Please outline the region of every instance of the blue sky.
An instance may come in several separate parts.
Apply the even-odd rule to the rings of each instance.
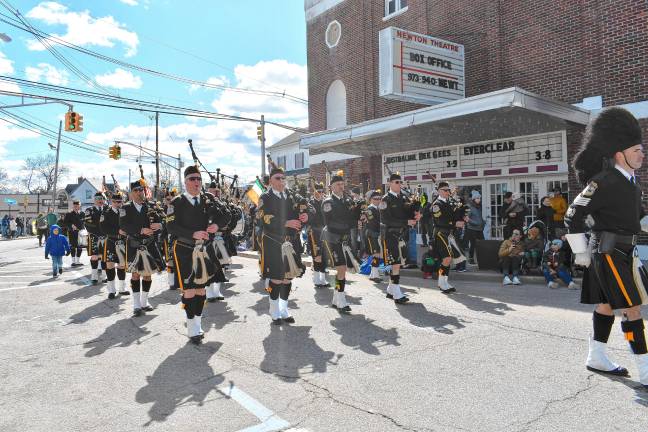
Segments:
[[[12,4],[37,28],[106,55],[149,68],[201,81],[224,83],[235,87],[282,91],[306,98],[306,40],[303,0],[200,0],[184,1],[162,0],[41,1],[11,0]],[[121,96],[186,106],[255,118],[264,112],[267,119],[297,126],[306,126],[307,110],[305,105],[270,97],[199,88],[118,67],[59,46],[59,52],[108,90]],[[185,139],[193,138],[200,157],[213,169],[219,167],[225,172],[236,173],[245,178],[252,178],[260,169],[259,143],[256,139],[256,125],[251,123],[200,120],[162,115],[160,120],[161,150],[173,154],[182,153],[188,163],[189,155]],[[82,89],[92,89],[26,33],[0,22],[0,31],[10,36],[13,41],[0,44],[0,74]],[[153,147],[155,132],[150,114],[76,105],[75,111],[84,114],[84,132],[70,135],[107,148],[116,138]],[[19,169],[25,157],[48,153],[47,138],[33,137],[26,132],[0,121],[0,158],[11,176],[20,177]],[[72,169],[70,179],[82,175],[89,177],[114,174],[125,183],[128,168],[138,168],[135,161],[112,161],[105,156],[63,145],[60,159]],[[57,105],[16,109],[12,112],[46,124],[55,129],[67,108]],[[267,131],[269,144],[290,132],[270,126]],[[0,96],[0,104],[18,103],[16,98]],[[123,148],[123,153],[136,154],[135,150]],[[0,83],[0,88],[8,89],[8,83]],[[0,13],[9,14],[6,9],[0,8]],[[153,171],[150,163],[144,171]]]

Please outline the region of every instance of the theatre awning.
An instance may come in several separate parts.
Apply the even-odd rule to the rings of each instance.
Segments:
[[[590,114],[588,110],[560,102],[514,87],[455,101],[450,102],[330,130],[303,135],[300,140],[300,148],[308,149],[311,155],[327,152],[336,152],[357,155],[372,155],[473,142],[561,130],[569,123],[585,125],[589,122]]]

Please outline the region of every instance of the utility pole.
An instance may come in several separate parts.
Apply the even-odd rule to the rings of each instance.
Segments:
[[[183,187],[182,170],[183,164],[180,153],[179,155],[178,153],[178,187],[179,193],[183,193]]]
[[[59,129],[57,141],[56,154],[55,168],[53,185],[52,198],[52,207],[54,212],[56,197],[56,192],[58,176],[58,170],[59,160],[60,148],[62,128],[62,120],[59,124]]]
[[[266,173],[266,168],[265,145],[265,141],[266,143],[265,134],[265,124],[264,115],[261,115],[261,119],[260,124],[261,132],[259,137],[261,144],[261,154],[262,174],[262,178],[265,177]]]
[[[159,177],[160,173],[159,172],[159,112],[156,112],[155,117],[156,128],[155,149],[155,156],[156,172],[155,195],[156,199],[157,199],[159,187],[160,178]]]
[[[131,170],[129,167],[129,176],[128,185],[128,189],[130,192],[131,184]]]

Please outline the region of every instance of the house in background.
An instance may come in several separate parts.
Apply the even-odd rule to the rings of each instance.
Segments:
[[[72,200],[79,200],[82,210],[93,205],[93,198],[95,193],[100,190],[89,180],[83,177],[79,177],[76,184],[70,184],[66,185],[65,190],[69,198],[70,208]]]

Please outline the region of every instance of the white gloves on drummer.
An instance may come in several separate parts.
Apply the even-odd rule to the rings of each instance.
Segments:
[[[584,233],[580,233],[578,234],[568,234],[565,236],[575,256],[574,261],[575,264],[580,266],[589,267],[591,263],[591,258],[592,248],[591,244]]]

